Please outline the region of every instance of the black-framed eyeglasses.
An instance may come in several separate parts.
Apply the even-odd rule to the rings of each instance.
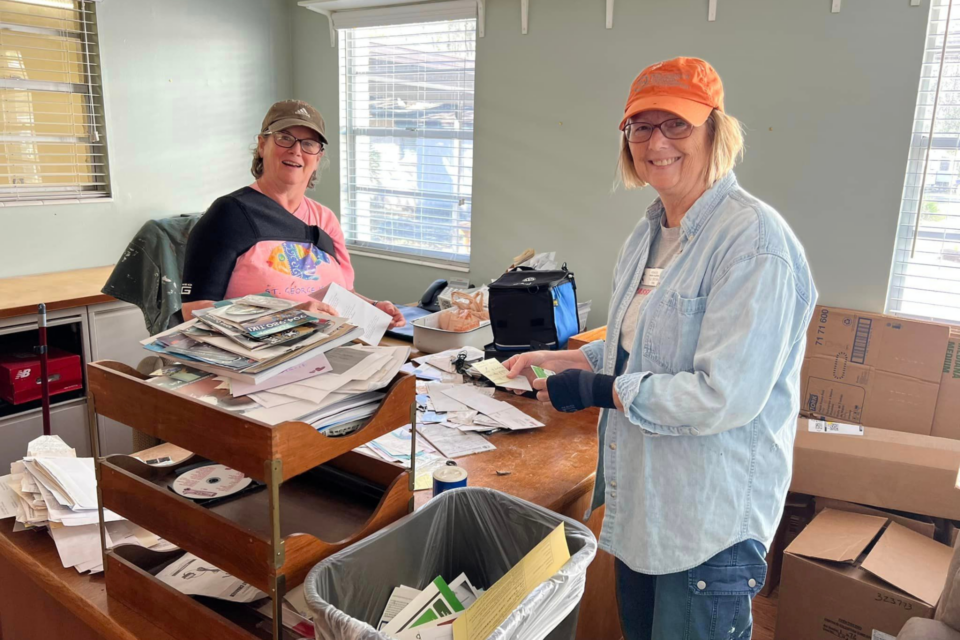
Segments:
[[[674,140],[686,138],[691,135],[695,127],[691,124],[681,118],[676,118],[667,120],[657,125],[644,122],[635,122],[627,123],[624,128],[624,135],[629,142],[640,143],[646,142],[650,140],[654,131],[659,128],[664,137]]]
[[[299,141],[302,152],[309,155],[317,155],[325,149],[325,145],[320,141],[310,138],[301,139],[285,132],[272,132],[268,131],[263,134],[272,136],[276,145],[283,148],[291,148]]]

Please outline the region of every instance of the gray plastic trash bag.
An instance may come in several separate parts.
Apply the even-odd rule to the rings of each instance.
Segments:
[[[444,492],[413,514],[322,561],[311,570],[305,582],[305,597],[314,615],[317,640],[389,640],[375,628],[394,588],[402,584],[421,589],[439,575],[449,582],[464,572],[475,587],[488,589],[563,521],[571,558],[557,574],[530,593],[488,640],[572,640],[575,634],[578,604],[583,594],[587,567],[596,555],[597,540],[586,526],[536,505],[488,488],[465,488]]]

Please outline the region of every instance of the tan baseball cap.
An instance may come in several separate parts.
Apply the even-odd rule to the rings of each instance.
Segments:
[[[262,123],[261,134],[268,131],[277,132],[295,126],[303,126],[318,132],[322,143],[327,144],[327,140],[325,136],[325,124],[322,116],[316,109],[306,102],[298,100],[286,100],[275,103],[268,111]]]

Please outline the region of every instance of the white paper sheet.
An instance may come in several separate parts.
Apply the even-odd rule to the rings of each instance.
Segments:
[[[43,468],[67,493],[75,503],[73,510],[96,510],[98,506],[96,488],[96,479],[93,458],[36,458],[35,462]]]
[[[378,345],[392,320],[391,316],[375,307],[334,282],[329,288],[322,301],[335,308],[340,316],[348,318],[350,323],[363,329],[364,333],[360,340],[369,345]]]
[[[503,409],[503,403],[479,392],[476,387],[468,385],[453,386],[442,390],[442,395],[452,399],[471,409],[474,409],[484,414],[490,415]],[[434,401],[436,404],[436,397]]]
[[[520,430],[543,427],[543,424],[514,406],[503,402],[504,408],[490,416],[491,418],[505,427],[512,430]]]
[[[156,578],[180,592],[189,595],[201,595],[234,602],[249,603],[268,595],[208,563],[190,553],[186,553],[183,557],[173,562],[159,573]]]
[[[400,612],[421,593],[420,590],[402,585],[395,587],[381,616],[377,629],[381,630]]]
[[[447,392],[456,389],[465,388],[469,389],[470,387],[463,385],[456,385],[440,383],[427,383],[427,391],[436,412],[457,412],[468,411],[472,408],[456,398],[450,396]]]
[[[422,435],[443,455],[448,458],[455,458],[496,449],[496,447],[481,436],[471,433],[467,433],[438,424],[429,424],[427,425],[418,425],[418,432]]]
[[[54,541],[63,566],[68,568],[85,563],[93,563],[100,564],[102,560],[100,534],[98,525],[93,524],[75,527],[57,527],[48,529]]]
[[[0,519],[4,519],[16,516],[19,499],[16,493],[10,488],[9,483],[11,475],[0,477]]]

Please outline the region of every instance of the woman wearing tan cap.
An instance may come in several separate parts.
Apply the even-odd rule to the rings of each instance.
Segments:
[[[304,101],[288,100],[275,103],[264,118],[254,154],[251,172],[256,179],[254,183],[216,200],[199,221],[189,237],[185,259],[182,293],[184,316],[190,318],[194,310],[211,306],[215,301],[261,293],[308,303],[310,310],[336,315],[336,310],[310,296],[335,283],[353,292],[354,273],[339,221],[330,209],[305,196],[306,189],[313,188],[327,142],[323,118],[317,110]],[[391,327],[403,326],[406,320],[392,302],[365,299],[393,317]]]
[[[622,628],[628,640],[668,640],[749,639],[752,631],[751,601],[766,580],[765,555],[777,529],[790,482],[805,334],[818,295],[801,245],[780,214],[739,187],[732,170],[743,149],[741,125],[724,111],[722,82],[714,69],[701,59],[679,58],[649,66],[633,81],[620,127],[619,179],[629,189],[651,186],[659,194],[623,247],[616,266],[605,341],[596,341],[575,352],[538,352],[517,356],[508,362],[512,375],[527,374],[541,398],[563,412],[601,406],[600,447],[593,506],[607,505],[599,545],[616,557],[616,583]],[[530,364],[558,372],[545,380],[533,379]]]

